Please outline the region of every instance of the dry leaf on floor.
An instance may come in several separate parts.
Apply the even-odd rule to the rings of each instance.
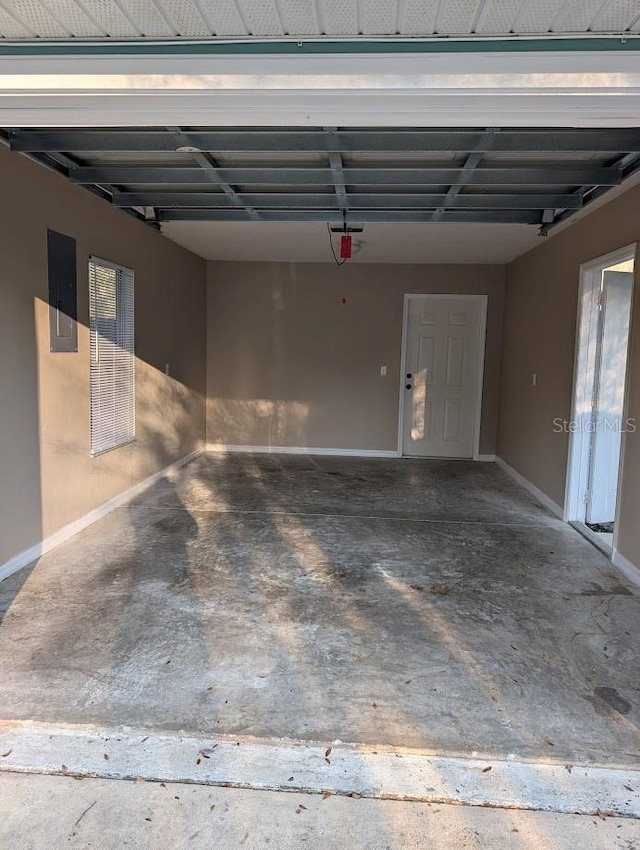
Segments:
[[[332,751],[332,746],[330,746],[326,749],[325,754],[325,758],[328,758]]]
[[[2,754],[1,755],[2,758],[6,758],[7,757],[12,753],[12,749],[9,749],[8,751]]]
[[[606,820],[609,817],[615,817],[615,813],[612,811],[603,811],[599,809],[596,812],[597,816],[602,820]]]
[[[573,765],[571,764],[567,764],[566,763],[565,768],[567,771],[567,772],[571,773],[573,769]]]
[[[210,759],[210,756],[217,747],[217,744],[214,744],[209,747],[201,749],[198,754],[199,755],[206,759]]]
[[[635,791],[634,790],[631,786],[627,785],[622,786],[627,790],[631,792]]]
[[[488,766],[482,770],[483,773],[487,773],[491,771],[492,770],[492,766]]]

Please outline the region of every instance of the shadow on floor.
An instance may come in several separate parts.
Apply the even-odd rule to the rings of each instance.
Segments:
[[[5,717],[181,730],[201,735],[218,733],[401,745],[463,755],[473,752],[572,762],[635,763],[639,760],[640,599],[597,550],[540,506],[492,464],[238,455],[205,456],[46,556],[16,600],[0,631],[0,693]]]
[[[0,624],[27,580],[38,563],[34,563],[20,570],[16,573],[0,582]]]

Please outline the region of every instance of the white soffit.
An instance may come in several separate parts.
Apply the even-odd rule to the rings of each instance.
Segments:
[[[0,0],[0,35],[9,39],[32,38],[208,38],[243,37],[268,38],[289,36],[326,37],[416,36],[480,36],[609,33],[636,33],[640,31],[640,2],[635,0],[478,0]]]
[[[366,224],[363,233],[354,235],[356,251],[351,263],[405,263],[428,264],[506,264],[542,242],[536,229],[525,225],[431,223],[427,225],[391,224]],[[162,225],[162,231],[165,236],[210,261],[327,262],[333,263],[326,226],[322,223],[220,222],[169,222]]]

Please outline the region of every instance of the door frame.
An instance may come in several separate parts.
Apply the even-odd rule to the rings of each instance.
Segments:
[[[480,436],[486,350],[486,335],[488,304],[488,294],[411,293],[404,295],[400,368],[398,432],[397,451],[398,457],[403,457],[404,403],[407,344],[409,308],[412,301],[435,299],[474,301],[480,305],[479,348],[479,355],[476,377],[476,401],[474,413],[474,436],[472,460],[476,461],[481,460],[480,449]]]
[[[578,422],[579,412],[588,402],[594,388],[587,385],[586,374],[589,364],[587,347],[583,345],[582,327],[583,323],[582,308],[585,291],[593,286],[592,273],[631,258],[634,260],[634,283],[637,276],[637,243],[633,243],[582,264],[579,271],[580,279],[576,323],[574,365],[572,387],[571,422]],[[563,520],[573,525],[600,548],[609,549],[585,524],[583,493],[586,472],[583,461],[586,444],[591,434],[578,430],[569,432],[565,494]],[[626,432],[623,428],[621,436],[620,456],[616,498],[616,506],[611,555],[617,551],[621,487],[625,450]],[[630,371],[629,366],[632,338],[632,328],[635,294],[635,284],[632,289],[625,371],[625,379],[622,420],[627,421]]]

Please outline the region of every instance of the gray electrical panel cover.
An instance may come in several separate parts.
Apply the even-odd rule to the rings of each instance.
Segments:
[[[76,242],[73,238],[52,230],[47,230],[48,250],[49,312],[50,340],[50,348],[52,352],[77,352],[77,287]]]

